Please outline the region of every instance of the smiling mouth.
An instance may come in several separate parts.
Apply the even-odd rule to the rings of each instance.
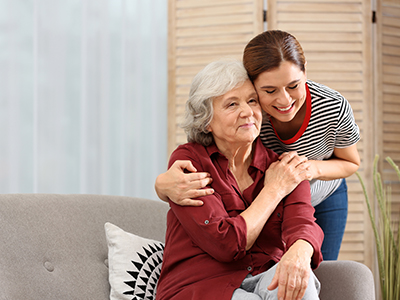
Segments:
[[[251,127],[255,125],[254,123],[247,123],[240,126],[242,128],[247,128]]]
[[[275,106],[276,109],[281,112],[286,112],[288,111],[294,106],[295,102],[295,101],[287,107],[283,108],[280,108]]]

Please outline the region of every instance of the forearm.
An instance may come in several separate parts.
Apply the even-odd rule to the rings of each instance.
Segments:
[[[348,177],[353,174],[358,170],[359,166],[357,163],[337,158],[330,158],[332,159],[322,161],[312,160],[310,161],[313,172],[313,179],[326,180],[331,180]]]
[[[245,219],[247,227],[247,245],[246,249],[250,249],[261,232],[270,217],[284,197],[290,194],[302,182],[307,183],[307,192],[301,193],[300,197],[307,197],[308,201],[310,198],[310,190],[308,182],[303,180],[309,177],[305,171],[308,166],[308,164],[305,157],[300,157],[294,152],[289,152],[288,154],[283,156],[280,161],[276,161],[269,166],[265,174],[264,183],[264,187],[248,208],[240,214]]]
[[[265,225],[265,224],[283,197],[277,192],[264,187],[263,189],[252,203],[246,210],[241,213],[241,215],[244,219],[246,223],[247,229],[247,241],[246,250],[249,250],[253,245]]]
[[[310,160],[311,166],[312,179],[327,180],[332,180],[341,178],[345,178],[353,174],[358,170],[360,163],[360,159],[356,144],[355,144],[346,148],[335,148],[333,154],[333,155],[330,159],[321,161],[314,160]]]

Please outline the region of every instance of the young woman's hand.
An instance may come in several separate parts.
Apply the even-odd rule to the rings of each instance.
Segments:
[[[200,206],[204,204],[201,200],[192,200],[199,197],[211,194],[215,191],[211,188],[206,188],[212,181],[212,179],[208,173],[204,172],[198,172],[189,159],[183,161],[175,161],[168,171],[159,175],[156,179],[155,185],[155,189],[160,199],[164,201],[168,201],[168,198],[175,203],[182,206]]]

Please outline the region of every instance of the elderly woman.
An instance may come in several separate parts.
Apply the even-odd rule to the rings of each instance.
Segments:
[[[310,187],[308,182],[302,180],[307,177],[308,160],[291,152],[278,161],[278,155],[264,146],[258,137],[261,129],[262,114],[257,94],[242,64],[236,61],[218,61],[210,64],[194,77],[186,107],[186,114],[183,126],[186,132],[189,143],[180,146],[171,154],[169,166],[177,160],[189,160],[198,171],[208,172],[213,179],[211,186],[215,193],[200,198],[204,204],[198,207],[178,206],[171,201],[167,219],[166,242],[162,270],[157,289],[157,299],[219,299],[318,299],[319,284],[311,270],[319,265],[322,259],[320,251],[323,235],[313,216],[314,211],[310,201]]]

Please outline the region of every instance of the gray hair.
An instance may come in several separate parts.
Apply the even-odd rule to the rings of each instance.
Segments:
[[[188,142],[195,142],[205,146],[210,145],[213,141],[213,136],[207,129],[213,117],[213,101],[216,97],[221,96],[244,83],[248,78],[247,72],[241,62],[236,60],[219,60],[209,64],[196,75],[192,82],[189,97],[186,103],[184,119],[181,125],[187,136]]]

